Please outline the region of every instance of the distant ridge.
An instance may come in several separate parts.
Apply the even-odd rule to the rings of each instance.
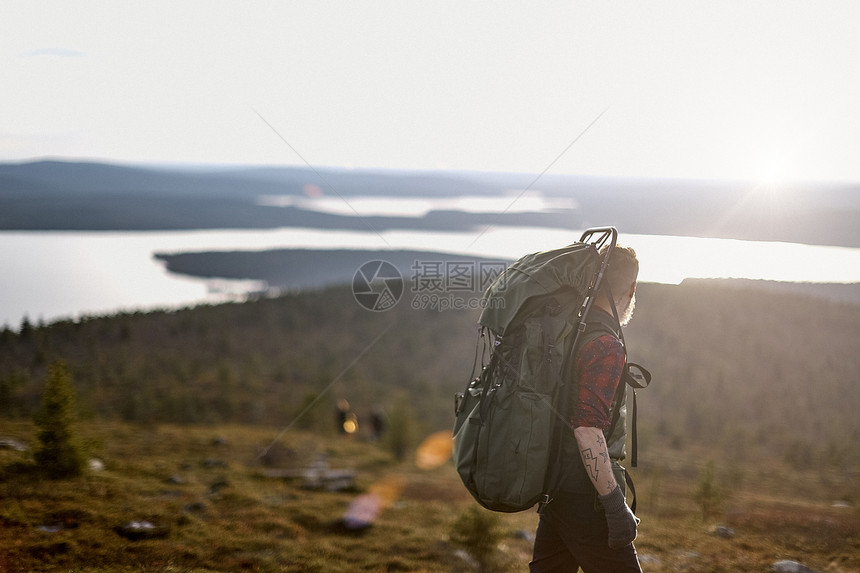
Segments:
[[[685,279],[682,283],[693,284],[697,283],[708,284],[715,284],[722,288],[730,288],[738,290],[755,290],[780,293],[789,293],[814,297],[831,301],[856,304],[860,304],[860,283],[822,283],[800,282],[772,281],[734,278],[728,279]]]
[[[406,281],[435,263],[449,264],[461,262],[471,266],[477,272],[482,264],[510,264],[512,260],[485,258],[427,251],[404,250],[328,249],[273,249],[261,251],[227,251],[171,253],[156,253],[156,258],[163,261],[170,272],[201,278],[209,278],[265,281],[272,290],[311,290],[330,286],[350,283],[357,269],[367,261],[384,260],[395,266]],[[720,279],[688,279],[683,284],[713,284],[722,288],[796,294],[839,303],[860,304],[860,283],[821,283],[774,281],[732,278]]]
[[[0,163],[0,230],[147,230],[254,229],[302,226],[315,228],[365,231],[397,229],[463,231],[490,225],[580,229],[610,221],[628,233],[730,238],[860,247],[860,185],[802,184],[775,189],[743,182],[603,178],[582,176],[483,173],[475,172],[354,170],[265,167],[160,168],[97,163],[48,160],[25,163]],[[509,212],[469,213],[458,211],[434,211],[422,216],[358,217],[257,204],[261,195],[301,195],[309,186],[346,201],[355,196],[416,197],[498,196],[527,189],[550,197],[575,199],[577,209],[524,213]]]

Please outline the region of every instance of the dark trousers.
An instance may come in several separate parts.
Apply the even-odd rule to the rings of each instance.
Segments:
[[[542,512],[537,530],[530,573],[566,572],[575,573],[581,566],[583,573],[642,573],[633,544],[619,550],[608,548],[608,532],[604,513],[593,494],[559,494]]]

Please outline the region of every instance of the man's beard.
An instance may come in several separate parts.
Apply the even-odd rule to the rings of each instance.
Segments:
[[[628,324],[632,317],[635,306],[635,291],[633,295],[628,301],[628,303],[624,309],[620,313],[620,319],[619,321],[621,326],[625,326]]]

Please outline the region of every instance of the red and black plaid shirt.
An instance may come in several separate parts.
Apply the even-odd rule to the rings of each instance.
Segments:
[[[613,398],[622,375],[626,357],[623,345],[617,338],[607,334],[594,339],[582,347],[577,354],[575,362],[575,374],[579,381],[579,393],[574,405],[571,421],[573,427],[594,427],[605,431],[611,426],[610,411]]]

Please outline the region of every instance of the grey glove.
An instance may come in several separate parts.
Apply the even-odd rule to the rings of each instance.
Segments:
[[[637,533],[636,528],[640,521],[627,506],[625,498],[619,485],[614,490],[608,494],[598,497],[604,509],[608,528],[608,546],[613,549],[620,549],[630,544],[635,540]]]

